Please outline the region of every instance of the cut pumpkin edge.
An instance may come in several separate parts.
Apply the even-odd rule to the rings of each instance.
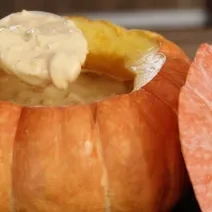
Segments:
[[[182,150],[185,162],[194,190],[196,197],[203,212],[212,212],[212,139],[212,45],[205,43],[203,43],[196,52],[196,55],[189,69],[186,81],[180,92],[178,113],[179,125],[180,138],[182,146]]]
[[[123,79],[128,80],[134,78],[139,71],[143,73],[145,72],[140,70],[144,66],[142,58],[145,54],[148,58],[148,54],[152,56],[149,62],[149,67],[153,62],[151,61],[158,61],[157,70],[155,64],[151,69],[155,73],[144,74],[144,80],[140,83],[142,87],[149,82],[159,73],[167,59],[179,58],[184,64],[190,64],[190,60],[182,49],[175,44],[159,34],[154,32],[141,29],[127,29],[125,28],[104,20],[93,20],[85,17],[75,16],[69,16],[68,19],[72,20],[83,33],[88,41],[89,53],[86,61],[85,66],[89,68],[94,67],[103,71],[111,75],[111,68],[108,63],[109,59],[113,66],[118,70],[115,77],[119,79],[122,74]],[[101,47],[107,54],[102,55]],[[96,55],[101,55],[100,57],[96,58]],[[99,61],[94,61],[97,58]],[[100,61],[106,61],[107,62],[98,62]]]
[[[171,56],[175,57],[179,57],[186,61],[186,62],[190,63],[191,61],[190,59],[182,49],[176,44],[170,40],[158,33],[149,30],[141,29],[127,29],[121,26],[120,26],[108,21],[99,19],[100,20],[93,20],[89,18],[85,17],[77,16],[68,16],[65,18],[72,20],[82,31],[81,25],[82,23],[87,24],[92,23],[96,24],[100,24],[102,27],[106,27],[111,29],[114,33],[115,34],[119,35],[127,33],[129,36],[129,34],[133,34],[138,36],[137,38],[145,35],[148,38],[157,43],[159,43],[160,47],[159,51],[165,53],[169,53],[170,55],[170,50],[171,50],[173,54]]]

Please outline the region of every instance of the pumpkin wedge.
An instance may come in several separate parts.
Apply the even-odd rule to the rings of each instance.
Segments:
[[[185,86],[181,89],[179,104],[179,126],[183,153],[188,171],[192,182],[197,199],[203,212],[208,212],[212,211],[212,174],[211,170],[212,164],[212,134],[211,136],[212,128],[212,114],[211,110],[212,94],[211,90],[212,74],[212,46],[203,43],[198,50],[195,58],[189,70],[189,71]]]

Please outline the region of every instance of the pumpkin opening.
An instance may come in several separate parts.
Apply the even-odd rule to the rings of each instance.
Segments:
[[[63,90],[56,88],[53,84],[49,83],[45,88],[37,87],[24,83],[16,77],[7,74],[2,71],[0,73],[0,100],[9,101],[19,104],[29,106],[39,106],[43,105],[50,106],[57,106],[81,104],[86,104],[105,99],[109,97],[128,93],[141,87],[153,79],[160,69],[165,61],[164,55],[158,54],[160,47],[160,43],[143,32],[134,30],[126,30],[120,27],[114,26],[106,22],[99,21],[91,22],[87,19],[76,17],[71,17],[75,24],[83,33],[88,43],[89,52],[87,55],[85,63],[82,68],[82,72],[76,81],[69,84],[68,90]]]
[[[5,73],[2,71],[0,74],[0,100],[9,101],[22,105],[33,106],[43,105],[54,106],[68,105],[83,104],[90,103],[96,101],[101,100],[108,97],[121,94],[128,93],[133,90],[133,81],[121,81],[109,76],[95,72],[83,71],[80,75],[77,80],[69,84],[69,88],[65,90],[56,88],[52,83],[43,88],[30,85],[22,81],[16,77]]]

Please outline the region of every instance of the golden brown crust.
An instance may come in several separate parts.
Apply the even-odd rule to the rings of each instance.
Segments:
[[[4,102],[0,102],[0,153],[4,151],[4,159],[0,168],[0,174],[6,179],[0,186],[0,192],[5,191],[5,203],[0,204],[0,211],[10,211],[9,207],[13,206],[13,211],[20,212],[26,211],[35,212],[61,212],[65,211],[78,212],[90,212],[105,211],[109,212],[124,211],[133,212],[137,211],[154,212],[167,212],[179,198],[187,179],[186,173],[180,150],[176,112],[179,91],[185,80],[189,64],[189,60],[180,49],[160,36],[147,32],[142,32],[137,30],[131,31],[101,21],[93,22],[87,19],[72,17],[77,26],[81,28],[88,40],[90,51],[85,66],[89,68],[100,68],[101,71],[110,72],[123,79],[130,79],[135,75],[126,68],[127,63],[136,59],[136,49],[144,47],[139,53],[144,52],[150,46],[157,48],[161,42],[160,51],[166,56],[167,60],[160,73],[149,83],[143,88],[135,92],[88,105],[67,107],[47,107],[23,108]],[[10,157],[13,151],[12,171],[10,174]],[[114,35],[119,38],[114,43]],[[101,34],[103,28],[106,34]],[[101,45],[106,48],[101,49]]]

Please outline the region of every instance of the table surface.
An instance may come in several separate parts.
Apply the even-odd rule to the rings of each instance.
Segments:
[[[172,31],[160,31],[159,33],[166,37],[168,39],[172,41],[178,45],[186,52],[188,56],[192,58],[194,57],[197,50],[202,43],[207,43],[212,44],[212,28],[210,29],[192,29],[188,30]]]

